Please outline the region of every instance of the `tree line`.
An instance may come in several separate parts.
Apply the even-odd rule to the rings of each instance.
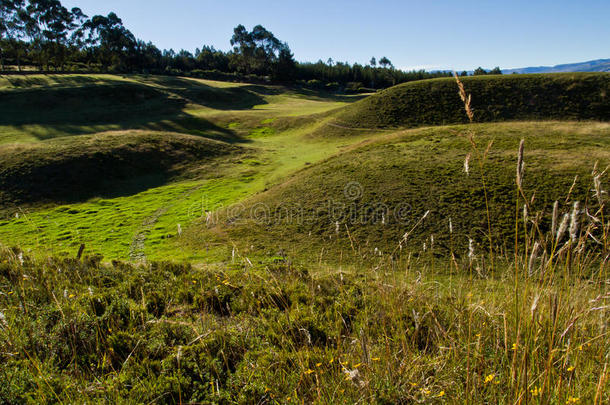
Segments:
[[[297,62],[287,43],[280,40],[263,26],[257,25],[250,31],[240,24],[236,27],[230,40],[232,49],[226,52],[207,45],[197,49],[194,53],[184,50],[161,50],[152,43],[136,38],[115,13],[89,17],[79,8],[66,9],[59,0],[0,0],[0,69],[6,72],[9,65],[20,72],[26,68],[41,71],[64,71],[168,74],[173,75],[186,75],[222,79],[275,81],[288,83],[299,82],[315,87],[333,89],[341,87],[356,91],[383,88],[409,81],[438,77],[450,76],[450,72],[405,71],[395,68],[387,57],[373,58],[365,65],[329,60],[314,62]],[[487,74],[480,67],[474,74]],[[501,72],[497,67],[494,73]]]

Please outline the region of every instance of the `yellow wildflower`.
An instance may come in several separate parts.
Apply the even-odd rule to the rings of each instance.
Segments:
[[[374,357],[370,359],[373,361],[380,361],[380,358],[378,357]]]
[[[493,381],[495,377],[495,374],[489,374],[489,375],[485,377],[484,382],[486,384]]]
[[[534,388],[530,390],[530,392],[533,397],[538,397],[536,396],[540,395],[541,391],[539,387],[534,387]]]
[[[309,375],[315,372],[314,370],[310,369],[309,369],[305,371],[304,374]]]
[[[573,366],[571,366],[566,369],[568,370],[566,371],[571,372],[575,370],[575,367]]]
[[[439,398],[444,396],[445,395],[445,391],[440,391],[439,394],[438,394],[435,396]]]
[[[567,401],[567,404],[571,404],[580,403],[580,398],[576,397],[570,396]]]
[[[322,365],[322,363],[318,363],[317,362],[316,367],[321,367]]]

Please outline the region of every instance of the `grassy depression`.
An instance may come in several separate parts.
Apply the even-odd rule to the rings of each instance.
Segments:
[[[4,145],[0,145],[2,217],[0,224],[0,238],[3,243],[46,252],[71,253],[83,242],[89,251],[102,253],[109,259],[133,259],[134,246],[147,257],[185,259],[211,259],[207,247],[188,251],[177,243],[179,226],[185,229],[193,219],[206,217],[207,213],[261,191],[298,169],[331,155],[355,140],[307,139],[306,134],[321,123],[310,117],[340,107],[358,98],[273,86],[260,86],[166,77],[126,76],[43,75],[0,79],[0,87],[22,110],[2,117],[10,124],[2,127]],[[32,91],[40,98],[32,102]]]

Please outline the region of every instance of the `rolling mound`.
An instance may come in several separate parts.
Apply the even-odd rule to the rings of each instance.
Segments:
[[[392,252],[407,232],[412,231],[406,243],[420,250],[425,245],[440,253],[449,250],[465,253],[470,239],[476,241],[476,249],[486,249],[488,235],[484,191],[477,161],[473,158],[470,162],[469,174],[464,173],[464,159],[471,149],[468,140],[456,134],[469,129],[475,130],[477,142],[485,149],[490,140],[494,142],[484,169],[487,185],[494,244],[500,249],[510,250],[514,236],[516,187],[514,175],[519,141],[524,137],[526,170],[524,184],[528,198],[535,194],[531,208],[533,212],[546,212],[540,225],[541,229],[549,229],[548,215],[554,201],[559,200],[562,213],[569,212],[574,199],[583,201],[589,197],[592,183],[591,171],[597,159],[601,170],[610,164],[610,123],[519,122],[417,129],[400,132],[362,145],[301,171],[284,183],[252,198],[243,205],[231,207],[219,216],[217,224],[206,233],[202,233],[203,223],[192,229],[188,241],[194,246],[200,246],[216,238],[233,240],[243,249],[275,254],[279,251],[301,254],[325,252],[336,260],[353,251],[378,251]],[[577,174],[578,176],[570,197],[565,199]],[[418,223],[428,210],[427,218]]]
[[[467,92],[472,94],[472,105],[475,111],[475,122],[484,122],[527,120],[594,120],[605,121],[610,120],[610,73],[572,73],[567,74],[510,75],[466,77],[462,79]],[[390,128],[456,124],[468,122],[459,97],[455,80],[451,78],[438,79],[410,82],[387,89],[345,108],[336,115],[336,124],[357,128]]]
[[[162,113],[165,115],[179,112],[185,104],[184,100],[172,96],[150,86],[133,82],[114,80],[95,82],[75,80],[66,82],[64,86],[54,86],[46,87],[34,86],[1,88],[0,108],[5,112],[0,120],[0,125],[51,124],[99,124],[132,120],[136,117],[147,119]]]
[[[238,153],[242,148],[217,141],[186,135],[165,132],[124,131],[55,139],[29,144],[0,146],[0,206],[6,207],[12,204],[51,201],[64,202],[77,201],[100,195],[119,195],[159,185],[195,163],[205,164],[218,157]]]
[[[123,77],[107,75],[94,76],[82,75],[57,75],[41,76],[32,76],[0,78],[0,139],[0,143],[23,142],[24,134],[33,136],[37,140],[111,130],[142,129],[164,130],[201,135],[227,140],[235,140],[231,131],[217,126],[200,116],[192,113],[192,108],[219,110],[234,110],[249,109],[256,105],[265,104],[264,95],[275,90],[264,86],[242,85],[213,85],[209,82],[175,77],[134,75]]]

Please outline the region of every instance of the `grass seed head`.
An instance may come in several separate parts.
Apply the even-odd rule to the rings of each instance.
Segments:
[[[552,219],[551,230],[551,235],[555,235],[556,233],[557,227],[557,223],[559,211],[559,205],[558,201],[555,201],[553,207]]]
[[[570,214],[564,214],[558,230],[557,229],[556,239],[556,243],[558,243],[563,237],[567,229],[570,218]]]
[[[573,242],[576,240],[578,232],[578,228],[579,224],[578,223],[579,205],[579,201],[575,201],[573,205],[573,209],[571,213],[570,219],[570,223],[569,232],[571,241]]]

